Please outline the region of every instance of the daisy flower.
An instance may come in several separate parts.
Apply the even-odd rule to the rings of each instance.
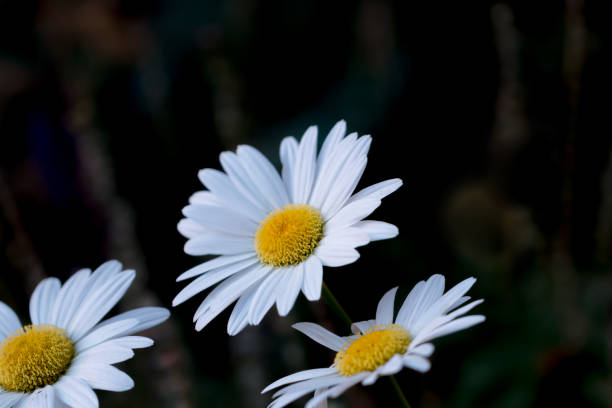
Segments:
[[[133,379],[112,365],[129,359],[134,355],[133,349],[148,347],[154,343],[151,339],[131,335],[158,324],[169,318],[169,310],[157,307],[145,307],[132,310],[100,322],[122,297],[135,277],[135,272],[131,270],[121,271],[122,267],[118,261],[108,261],[92,272],[88,269],[79,270],[62,285],[57,278],[46,278],[36,287],[29,304],[31,324],[24,326],[11,308],[0,301],[0,408],[21,407],[54,407],[95,408],[99,405],[94,389],[117,391],[129,390],[134,386]]]
[[[405,300],[394,320],[394,303],[397,287],[390,290],[383,296],[378,305],[375,319],[352,324],[353,336],[340,337],[313,323],[297,323],[294,327],[315,341],[337,353],[333,365],[329,368],[312,369],[292,374],[273,383],[264,389],[262,393],[289,384],[274,394],[275,399],[268,408],[280,408],[307,394],[315,392],[314,397],[306,404],[306,408],[325,406],[325,401],[330,397],[337,397],[349,388],[360,382],[364,385],[371,385],[381,376],[395,374],[405,367],[424,373],[430,369],[429,357],[435,349],[430,340],[473,326],[485,320],[484,316],[479,315],[461,316],[483,301],[479,299],[459,308],[471,297],[463,296],[475,282],[474,278],[467,279],[457,285],[444,294],[444,276],[434,275],[426,281],[421,281],[414,287]]]
[[[183,209],[184,218],[178,223],[178,230],[186,237],[185,252],[190,255],[219,255],[213,259],[196,266],[179,276],[177,282],[198,276],[174,298],[173,307],[218,283],[195,312],[196,330],[200,330],[232,303],[238,299],[228,322],[228,333],[233,336],[248,324],[257,325],[275,302],[280,316],[288,315],[301,289],[308,300],[318,300],[321,294],[323,266],[336,267],[350,264],[360,257],[355,248],[373,241],[395,237],[399,233],[395,226],[381,221],[363,220],[381,204],[380,200],[401,186],[401,179],[387,180],[353,193],[365,169],[371,136],[345,135],[347,125],[341,120],[330,131],[317,156],[317,128],[313,126],[307,129],[299,143],[294,137],[286,137],[280,145],[281,175],[259,151],[248,145],[239,145],[236,152],[221,152],[220,159],[224,172],[206,168],[199,172],[199,178],[207,190],[196,192],[190,199],[190,204]]]

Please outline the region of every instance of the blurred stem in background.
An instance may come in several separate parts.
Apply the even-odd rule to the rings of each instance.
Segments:
[[[322,295],[324,300],[341,319],[348,325],[349,330],[352,325],[352,321],[348,314],[340,304],[336,298],[332,293],[324,281],[322,287],[323,290]],[[389,376],[389,377],[392,384],[399,400],[401,401],[402,406],[407,408],[411,408],[409,404],[394,375]]]

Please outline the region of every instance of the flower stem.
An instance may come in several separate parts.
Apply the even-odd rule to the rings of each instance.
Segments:
[[[402,406],[406,408],[411,408],[411,407],[406,398],[397,381],[394,375],[390,375],[389,378],[396,392],[398,398],[401,402]]]
[[[322,288],[322,295],[325,301],[334,311],[350,328],[352,324],[352,320],[329,289],[327,285],[323,281]]]
[[[324,281],[322,284],[322,295],[324,300],[345,323],[351,328],[352,321],[348,314],[340,304],[336,298],[332,293]],[[399,400],[404,408],[411,408],[410,404],[409,404],[394,375],[390,375],[389,378],[393,386]]]

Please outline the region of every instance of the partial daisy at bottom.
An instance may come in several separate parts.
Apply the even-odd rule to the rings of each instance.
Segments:
[[[484,321],[485,317],[481,315],[462,316],[484,300],[477,300],[464,305],[471,298],[465,295],[475,282],[475,278],[468,278],[444,293],[445,280],[442,275],[433,275],[426,281],[419,282],[408,295],[394,319],[394,304],[397,287],[390,290],[383,296],[378,305],[375,319],[354,323],[352,327],[353,335],[341,337],[314,323],[298,323],[292,326],[317,342],[337,353],[332,367],[312,369],[293,374],[276,381],[264,389],[262,393],[284,386],[273,395],[274,400],[268,408],[281,408],[310,393],[315,394],[306,404],[305,408],[325,407],[327,399],[337,397],[355,384],[372,385],[380,376],[393,375],[405,367],[420,372],[427,372],[430,368],[429,358],[435,349],[430,340],[473,326]]]
[[[122,298],[135,277],[134,270],[122,270],[122,265],[116,261],[110,261],[103,264],[92,273],[90,269],[82,269],[74,274],[62,285],[57,278],[47,278],[40,282],[31,297],[29,305],[31,324],[23,325],[13,310],[4,303],[0,301],[0,408],[40,407],[51,408],[55,407],[94,408],[100,405],[93,389],[113,391],[125,391],[133,388],[135,382],[126,374],[112,365],[133,358],[133,349],[149,347],[154,343],[150,338],[132,335],[167,320],[170,314],[167,309],[159,307],[145,307],[134,309],[105,320],[100,321]]]

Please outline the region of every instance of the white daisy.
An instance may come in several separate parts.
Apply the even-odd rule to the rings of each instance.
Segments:
[[[372,385],[379,376],[396,374],[405,366],[424,373],[430,369],[430,363],[427,358],[434,352],[434,346],[428,341],[470,327],[485,320],[484,316],[479,315],[461,316],[483,301],[479,299],[459,308],[471,297],[463,296],[475,282],[474,278],[467,279],[457,285],[444,294],[444,276],[434,275],[426,281],[419,282],[408,295],[394,320],[394,303],[397,287],[390,290],[383,296],[378,305],[375,319],[352,324],[353,336],[340,337],[313,323],[299,323],[292,326],[317,342],[337,352],[333,365],[329,368],[312,369],[292,374],[273,383],[264,389],[262,393],[284,385],[291,384],[276,392],[269,408],[280,408],[307,394],[315,392],[314,397],[306,404],[306,408],[324,406],[326,399],[330,397],[335,398],[354,385],[360,382],[364,385]]]
[[[30,316],[32,324],[23,326],[14,311],[4,303],[0,302],[0,408],[21,407],[54,407],[93,408],[99,405],[94,389],[114,391],[123,391],[133,388],[133,379],[112,365],[129,359],[134,355],[133,349],[148,347],[154,343],[148,338],[131,335],[165,321],[169,316],[169,310],[158,307],[143,307],[120,314],[104,321],[99,322],[120,300],[135,277],[135,272],[131,270],[121,271],[122,267],[118,261],[108,261],[92,272],[88,269],[79,270],[62,285],[57,278],[47,278],[38,285],[30,300]]]
[[[178,230],[189,239],[185,245],[185,253],[192,255],[219,255],[187,271],[178,277],[177,281],[199,276],[179,293],[173,302],[175,306],[220,282],[201,304],[193,317],[198,331],[239,298],[228,323],[228,334],[235,335],[248,324],[257,325],[275,302],[281,317],[289,313],[301,289],[308,300],[318,300],[321,294],[323,266],[337,267],[352,263],[360,257],[355,248],[373,241],[395,237],[399,232],[394,225],[379,221],[362,221],[381,204],[380,200],[401,186],[401,179],[387,180],[353,193],[365,169],[371,137],[352,133],[345,137],[346,123],[340,120],[330,131],[317,155],[317,128],[313,126],[307,129],[300,142],[293,137],[284,138],[280,146],[282,176],[259,151],[248,145],[239,145],[236,152],[221,152],[220,161],[225,172],[206,168],[199,172],[199,178],[208,190],[196,192],[190,199],[190,204],[183,209],[184,218],[178,223]]]

